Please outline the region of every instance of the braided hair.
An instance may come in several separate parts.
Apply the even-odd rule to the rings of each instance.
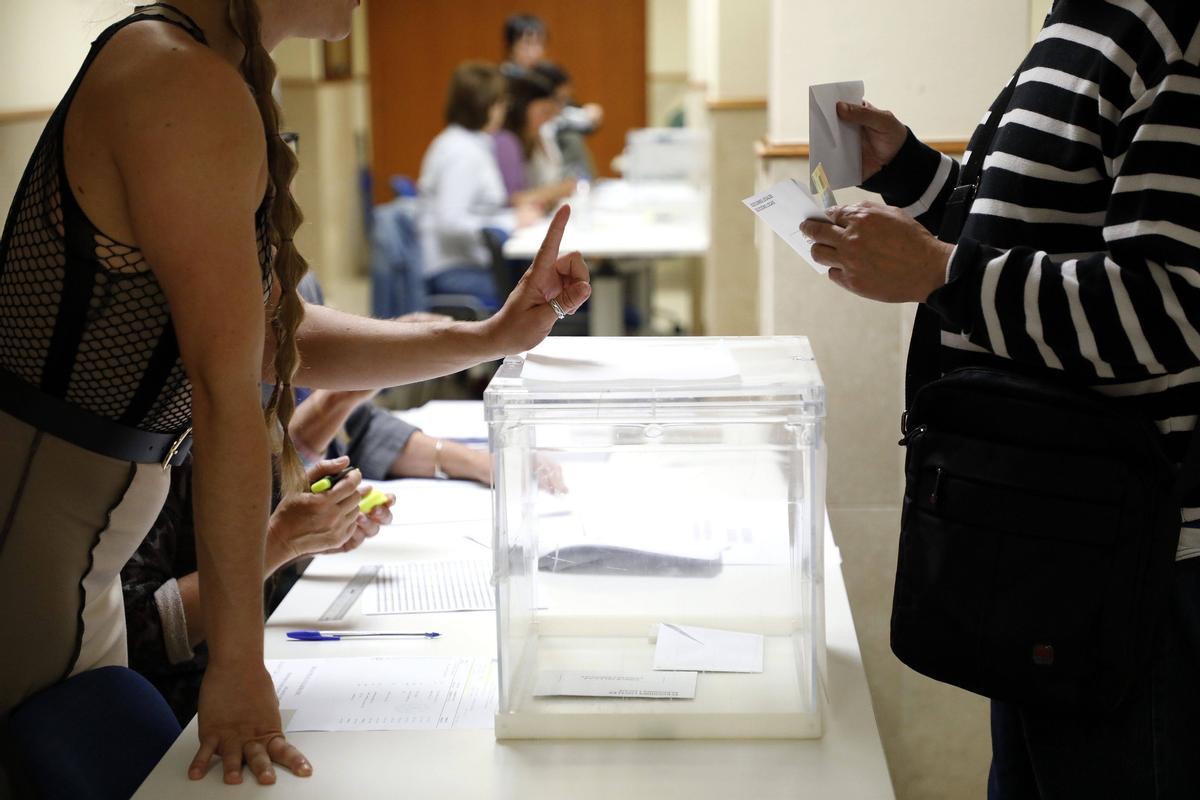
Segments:
[[[261,42],[261,14],[256,0],[228,0],[228,21],[246,49],[240,69],[253,93],[266,133],[268,165],[268,192],[271,199],[267,225],[269,240],[274,249],[273,274],[281,289],[280,298],[270,322],[276,345],[274,358],[275,386],[265,412],[275,451],[280,455],[280,466],[284,494],[299,491],[305,485],[303,468],[287,429],[296,405],[291,383],[300,361],[295,335],[305,310],[296,288],[308,269],[308,264],[293,244],[293,236],[303,220],[302,214],[291,194],[290,185],[298,165],[296,156],[279,135],[280,108],[271,95],[277,68]]]

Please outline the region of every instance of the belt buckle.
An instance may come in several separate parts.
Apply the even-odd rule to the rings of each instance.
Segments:
[[[161,463],[161,467],[164,473],[169,469],[171,460],[175,457],[180,448],[187,439],[192,434],[193,428],[189,426],[180,433],[172,443]]]

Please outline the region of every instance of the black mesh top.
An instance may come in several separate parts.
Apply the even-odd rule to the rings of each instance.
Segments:
[[[174,433],[190,425],[191,387],[183,367],[167,301],[155,275],[135,245],[119,242],[101,232],[80,208],[66,178],[63,155],[64,120],[81,81],[102,47],[124,26],[147,18],[177,25],[205,45],[203,32],[183,13],[164,3],[136,8],[133,14],[106,29],[95,41],[76,78],[46,125],[19,185],[0,240],[0,368],[51,395],[107,419],[152,432]],[[267,200],[256,213],[257,242],[265,295],[269,293],[271,280],[271,250],[267,234]]]

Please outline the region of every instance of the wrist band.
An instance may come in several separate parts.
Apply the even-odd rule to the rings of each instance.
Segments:
[[[442,469],[441,462],[441,456],[443,448],[443,440],[437,439],[434,446],[433,469],[433,477],[439,479],[446,479],[450,476]]]

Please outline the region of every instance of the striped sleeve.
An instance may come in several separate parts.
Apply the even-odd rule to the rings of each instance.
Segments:
[[[910,129],[903,145],[894,158],[876,174],[862,184],[862,188],[880,194],[888,205],[899,207],[936,235],[939,229],[946,202],[957,180],[960,165],[950,157],[940,153],[919,140]]]
[[[1103,147],[1111,157],[1113,184],[1103,216],[1104,252],[1073,258],[1049,255],[1031,248],[996,249],[964,236],[952,256],[947,285],[933,293],[927,302],[940,313],[949,326],[962,332],[972,343],[998,355],[1064,370],[1088,379],[1128,380],[1180,371],[1200,365],[1200,126],[1200,67],[1179,61],[1125,110]]]

